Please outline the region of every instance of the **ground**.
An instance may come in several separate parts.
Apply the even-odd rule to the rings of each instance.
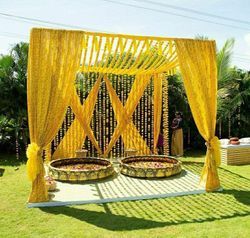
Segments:
[[[2,154],[0,157],[0,168],[5,170],[3,175],[0,179],[0,237],[8,238],[9,237],[73,237],[117,237],[121,238],[126,237],[200,237],[211,237],[215,238],[232,237],[250,237],[250,165],[240,166],[222,166],[219,171],[223,192],[210,193],[162,199],[111,203],[103,205],[95,205],[95,204],[76,206],[47,208],[38,209],[32,208],[26,208],[26,202],[30,187],[27,177],[25,164],[22,160],[16,161],[13,155]],[[204,153],[190,153],[188,156],[182,159],[184,167],[198,174],[199,174],[202,168],[204,157]]]

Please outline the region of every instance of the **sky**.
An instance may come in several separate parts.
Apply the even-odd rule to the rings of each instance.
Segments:
[[[193,38],[199,35],[207,36],[210,39],[215,39],[219,50],[228,38],[235,38],[235,43],[233,51],[232,66],[236,66],[243,69],[250,70],[250,0],[244,0],[161,0],[78,0],[0,0],[0,54],[7,54],[11,47],[16,43],[23,41],[28,42],[30,29],[34,27],[65,28],[80,28],[91,31],[156,36],[188,38]],[[60,27],[56,25],[32,22],[4,16],[1,14],[7,14],[70,25],[69,27]],[[221,17],[217,18],[202,14],[197,14],[192,10],[215,15]],[[221,18],[222,17],[230,18],[235,20],[229,21]],[[179,8],[189,8],[188,12]],[[178,8],[169,8],[168,4]]]

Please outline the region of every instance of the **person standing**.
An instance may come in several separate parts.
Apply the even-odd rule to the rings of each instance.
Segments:
[[[175,114],[175,118],[173,120],[171,125],[172,131],[171,149],[171,155],[178,156],[183,156],[183,133],[182,126],[183,122],[182,115],[180,112],[176,112]]]

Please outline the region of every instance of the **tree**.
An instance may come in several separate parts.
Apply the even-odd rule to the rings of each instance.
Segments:
[[[228,121],[229,128],[229,135],[230,133],[230,127],[231,119],[230,114],[226,114],[225,110],[224,109],[222,97],[223,97],[223,91],[224,91],[223,87],[228,84],[231,79],[230,74],[230,70],[232,54],[232,50],[235,42],[233,38],[227,40],[221,50],[217,50],[217,67],[218,87],[218,112],[217,121],[219,125],[219,136],[221,139],[222,131],[222,120],[225,121],[223,122]]]
[[[16,140],[17,149],[21,138],[26,145],[27,141],[27,109],[26,88],[27,74],[26,76],[27,69],[28,43],[19,43],[12,48],[9,55],[0,56],[0,92],[1,96],[0,105],[0,114],[6,118],[1,117],[1,120],[6,121],[10,121],[13,129],[9,131],[10,136],[14,136]]]
[[[228,39],[225,43],[221,50],[217,50],[217,74],[219,86],[219,88],[221,88],[227,84],[228,80],[230,80],[231,79],[230,74],[231,62],[233,46],[234,46],[234,39]]]
[[[237,68],[233,68],[230,72],[230,78],[227,82],[223,88],[221,88],[219,92],[220,96],[220,100],[219,109],[221,118],[224,119],[230,117],[231,122],[233,130],[233,134],[241,137],[248,136],[249,131],[250,127],[250,107],[249,103],[250,99],[250,73]]]

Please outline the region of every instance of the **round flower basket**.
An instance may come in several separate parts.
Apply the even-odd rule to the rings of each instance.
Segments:
[[[55,179],[61,181],[79,182],[82,181],[95,180],[105,178],[112,175],[114,173],[114,169],[112,165],[108,160],[97,158],[66,158],[64,159],[60,159],[50,162],[49,167],[49,174]]]
[[[181,164],[181,162],[174,158],[169,156],[149,155],[151,156],[132,156],[122,159],[120,166],[120,170],[122,174],[133,177],[146,178],[156,178],[167,177],[175,175],[180,173],[182,169]]]

